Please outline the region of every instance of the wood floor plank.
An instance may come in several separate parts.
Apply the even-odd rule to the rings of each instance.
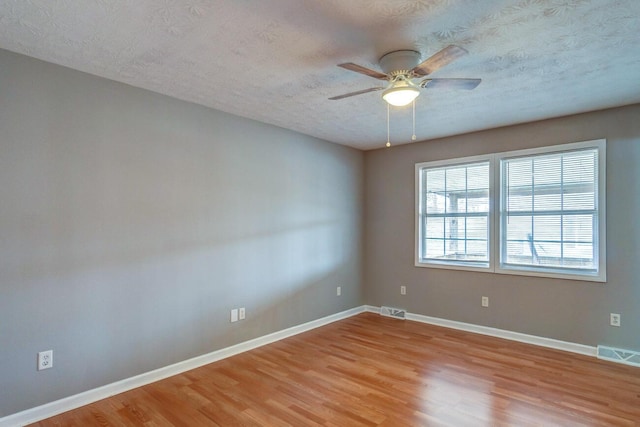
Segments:
[[[640,426],[640,369],[599,360],[589,357],[420,323],[387,318],[371,313],[365,313],[112,397],[34,424],[41,427],[112,426],[424,426]]]

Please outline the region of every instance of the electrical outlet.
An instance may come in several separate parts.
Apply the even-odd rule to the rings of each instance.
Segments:
[[[485,296],[482,296],[481,303],[482,307],[489,307],[489,298]]]
[[[402,285],[404,286],[400,286],[400,291],[401,295],[406,295],[406,286]]]
[[[341,296],[341,286],[338,286],[336,291],[336,295],[339,296]]]
[[[244,320],[246,315],[244,306],[238,309],[239,319],[240,320]]]
[[[621,315],[619,314],[614,313],[610,313],[610,324],[611,326],[620,327],[621,325]]]
[[[43,351],[38,353],[37,362],[37,368],[39,371],[42,370],[52,368],[53,364],[53,350],[46,350],[48,351]]]
[[[232,309],[231,312],[230,318],[230,322],[237,322],[238,320],[238,309]]]

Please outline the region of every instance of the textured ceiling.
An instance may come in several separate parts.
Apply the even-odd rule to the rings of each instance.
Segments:
[[[475,90],[425,89],[416,104],[416,133],[419,140],[640,102],[640,0],[225,0],[1,0],[0,5],[0,47],[65,66],[360,149],[382,148],[387,139],[386,106],[378,91],[332,102],[329,97],[385,83],[335,66],[348,61],[379,70],[377,59],[387,52],[400,49],[418,49],[424,59],[452,43],[468,49],[468,55],[435,72],[430,76],[482,78],[482,83]],[[391,110],[391,143],[398,144],[411,142],[411,107]]]

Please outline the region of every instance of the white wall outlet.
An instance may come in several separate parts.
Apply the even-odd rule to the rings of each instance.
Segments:
[[[621,325],[621,315],[619,314],[614,313],[610,313],[610,324],[611,326],[620,327]]]
[[[406,286],[402,285],[404,286],[400,286],[400,291],[401,295],[406,295]]]
[[[53,367],[53,350],[46,350],[48,351],[43,351],[38,353],[37,362],[37,369],[38,371],[51,368]]]
[[[489,298],[485,296],[482,296],[481,301],[482,308],[483,307],[489,307]]]
[[[337,296],[341,296],[341,286],[338,286],[336,290],[336,294]]]
[[[245,308],[243,307],[242,307],[238,309],[239,320],[244,320],[246,316]]]
[[[232,309],[231,312],[230,318],[230,322],[237,322],[238,320],[238,309]]]

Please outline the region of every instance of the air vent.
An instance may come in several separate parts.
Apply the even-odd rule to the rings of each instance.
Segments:
[[[597,350],[597,358],[612,361],[629,365],[640,367],[640,352],[620,349],[604,346],[598,345]]]
[[[406,310],[397,308],[382,306],[380,309],[380,313],[382,316],[391,317],[404,320],[406,317]]]

